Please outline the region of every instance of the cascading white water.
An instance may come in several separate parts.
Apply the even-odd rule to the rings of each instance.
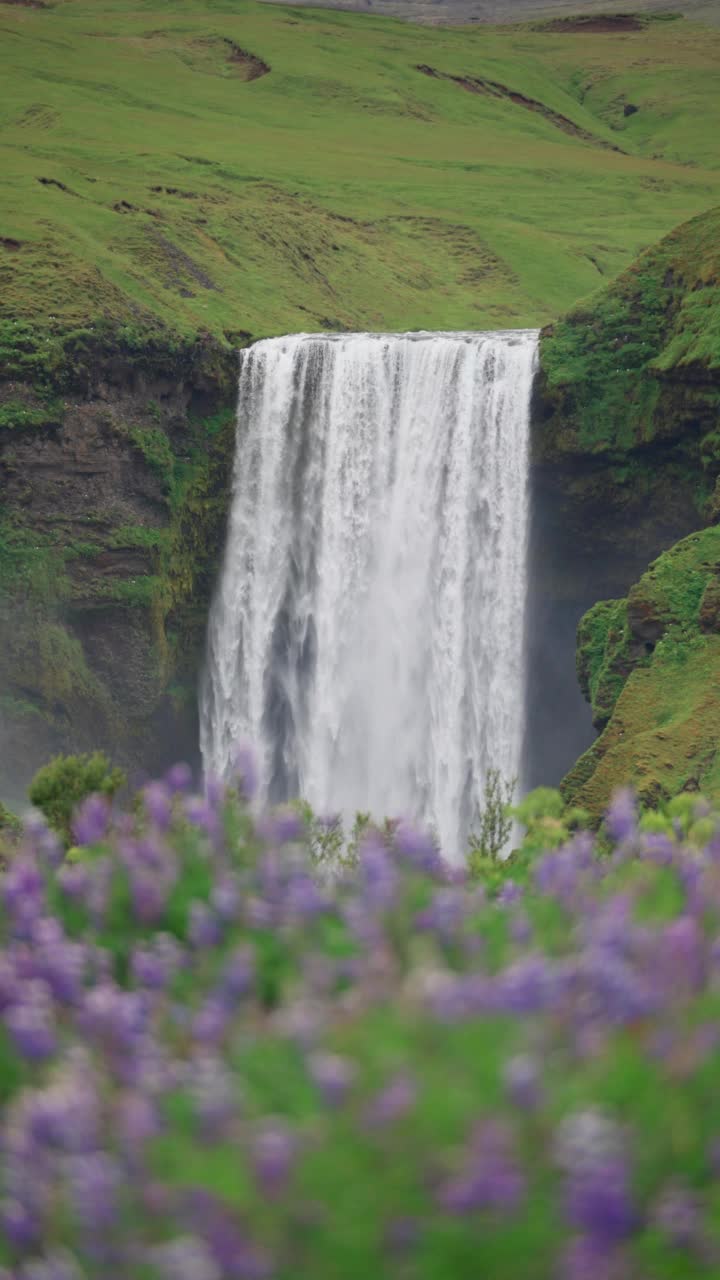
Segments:
[[[524,723],[524,622],[526,585],[528,414],[537,343],[536,332],[301,335],[263,341],[242,353],[234,489],[224,566],[209,622],[207,665],[201,693],[201,744],[206,770],[224,776],[240,740],[255,743],[266,795],[275,800],[302,794],[317,812],[409,817],[433,826],[446,857],[460,860],[492,766],[508,779],[519,774]]]

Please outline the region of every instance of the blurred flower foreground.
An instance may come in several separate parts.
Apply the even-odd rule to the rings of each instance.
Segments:
[[[318,865],[318,837],[303,815],[286,810],[250,816],[251,770],[246,759],[235,783],[193,794],[191,772],[180,765],[121,808],[106,796],[90,796],[75,815],[71,853],[40,823],[27,826],[0,881],[0,1280],[421,1280],[659,1280],[720,1274],[720,824],[698,800],[684,797],[664,815],[637,816],[631,795],[618,796],[599,834],[561,830],[562,843],[546,852],[536,844],[498,870],[469,878],[444,863],[430,838],[402,823],[360,826],[352,858],[339,859],[332,875]]]

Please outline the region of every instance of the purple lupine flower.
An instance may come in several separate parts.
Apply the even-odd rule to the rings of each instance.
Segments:
[[[520,901],[524,895],[523,887],[515,881],[507,880],[502,886],[496,898],[496,902],[503,906],[508,906],[513,905]]]
[[[65,863],[57,870],[56,882],[63,893],[69,898],[76,901],[82,901],[86,896],[90,882],[90,870],[86,865]]]
[[[495,1121],[487,1121],[482,1124],[474,1135],[463,1169],[440,1189],[439,1202],[446,1211],[454,1215],[463,1215],[481,1210],[487,1210],[503,1214],[515,1211],[523,1199],[525,1188],[525,1181],[514,1154],[509,1132],[505,1126]]]
[[[250,1241],[231,1210],[205,1189],[193,1188],[184,1199],[182,1210],[184,1217],[188,1219],[192,1229],[204,1240],[220,1270],[224,1280],[268,1280],[271,1269],[267,1257]]]
[[[72,830],[76,844],[80,846],[91,846],[102,841],[107,833],[109,822],[111,805],[108,797],[98,793],[94,793],[86,797],[74,813],[72,821]]]
[[[623,1137],[616,1124],[600,1111],[589,1109],[566,1116],[557,1130],[556,1158],[565,1175],[565,1210],[569,1221],[599,1248],[612,1250],[635,1230],[638,1220],[632,1197],[630,1178]]]
[[[186,763],[182,762],[174,765],[165,773],[165,781],[168,787],[173,794],[184,792],[188,790],[192,784],[193,777],[191,767]]]
[[[688,1188],[680,1184],[669,1184],[662,1192],[656,1201],[652,1215],[653,1223],[674,1247],[691,1250],[702,1246],[705,1240],[702,1209],[697,1196]]]
[[[366,1113],[367,1124],[371,1127],[380,1128],[401,1118],[415,1105],[417,1098],[417,1087],[411,1077],[404,1073],[396,1076],[380,1091],[372,1099]]]
[[[429,834],[421,831],[406,821],[399,821],[394,830],[394,845],[401,857],[417,870],[431,874],[437,874],[442,864],[435,842]]]
[[[344,1102],[355,1081],[357,1073],[355,1065],[347,1059],[332,1053],[318,1051],[308,1056],[307,1064],[310,1076],[320,1093],[326,1105],[330,1107],[337,1107]]]
[[[0,1016],[11,1005],[15,1003],[18,998],[19,975],[17,974],[16,967],[11,961],[9,954],[0,950]]]
[[[205,902],[195,900],[190,907],[187,933],[188,939],[192,946],[198,949],[204,949],[216,946],[221,937],[222,931],[221,923],[217,916]]]
[[[659,994],[650,981],[624,960],[622,956],[607,947],[588,949],[578,968],[584,979],[585,1016],[595,1016],[613,1023],[626,1024],[650,1015],[658,1006]]]
[[[297,812],[290,807],[276,809],[270,813],[263,815],[256,824],[256,831],[259,837],[267,844],[277,846],[283,846],[300,840],[304,833],[304,829],[302,820]]]
[[[201,1044],[216,1044],[222,1040],[227,1029],[232,1009],[222,1000],[213,995],[203,1004],[192,1019],[191,1032],[194,1040]]]
[[[23,1252],[30,1250],[38,1241],[40,1233],[40,1224],[37,1217],[21,1199],[7,1197],[0,1202],[0,1232],[6,1241],[16,1250]]]
[[[243,998],[252,991],[255,978],[255,958],[252,946],[245,944],[241,944],[232,951],[225,961],[221,974],[219,988],[220,998],[234,1002]]]
[[[29,1096],[26,1100],[28,1128],[34,1142],[53,1150],[70,1154],[89,1152],[98,1146],[100,1127],[100,1105],[90,1057],[82,1051],[73,1050],[62,1073],[50,1086]]]
[[[110,1048],[122,1049],[137,1048],[140,1039],[146,1031],[148,1011],[146,1003],[137,992],[123,992],[111,984],[96,987],[88,992],[78,1018],[82,1030],[91,1038],[105,1043]]]
[[[58,1250],[44,1257],[27,1262],[21,1269],[19,1273],[19,1280],[84,1280],[85,1274],[75,1257],[66,1250]]]
[[[170,788],[161,782],[154,782],[149,784],[144,788],[142,793],[144,809],[149,820],[156,829],[161,832],[167,831],[170,826],[172,818],[172,794]]]
[[[505,1065],[503,1073],[503,1081],[506,1093],[510,1101],[517,1107],[526,1111],[535,1111],[542,1102],[543,1094],[539,1065],[536,1059],[526,1054],[518,1054],[508,1060]]]
[[[203,1052],[193,1057],[190,1081],[190,1091],[202,1137],[208,1141],[216,1140],[226,1134],[228,1125],[238,1113],[238,1090],[235,1080],[220,1058],[211,1053]]]
[[[276,1195],[284,1189],[288,1181],[297,1152],[297,1142],[293,1135],[283,1123],[278,1121],[269,1123],[256,1135],[252,1148],[252,1163],[255,1176],[266,1195]]]
[[[168,887],[151,872],[144,872],[134,871],[130,876],[131,900],[134,914],[139,923],[147,925],[156,924],[161,918],[167,902]]]
[[[622,1256],[616,1251],[609,1253],[594,1240],[583,1237],[577,1237],[571,1241],[565,1250],[561,1261],[560,1280],[627,1280],[628,1273],[623,1264]]]
[[[52,1056],[57,1051],[57,1033],[52,1003],[46,984],[40,981],[34,981],[24,985],[20,1002],[7,1009],[4,1015],[5,1024],[18,1051],[31,1062],[41,1062]]]
[[[190,796],[185,800],[184,809],[185,815],[190,823],[213,839],[219,836],[221,829],[221,822],[216,810],[206,798],[198,796]]]
[[[64,1167],[73,1213],[82,1231],[90,1236],[106,1232],[112,1225],[116,1217],[123,1178],[120,1166],[113,1157],[102,1151],[67,1157]]]
[[[21,856],[13,860],[2,881],[2,898],[13,922],[22,925],[28,925],[38,916],[42,914],[45,897],[45,887],[43,877],[36,861],[28,856]]]
[[[45,982],[55,1000],[62,1004],[71,1005],[77,1004],[81,998],[87,963],[87,950],[81,943],[73,942],[62,936],[53,944],[43,942],[38,944],[35,956],[36,964],[36,975]]]
[[[32,848],[41,866],[48,869],[55,870],[61,866],[65,857],[65,850],[62,842],[55,832],[50,829],[42,822],[37,827],[36,832],[31,835],[30,826],[26,824],[25,835],[30,838]]]
[[[625,1144],[621,1130],[611,1118],[597,1108],[588,1108],[565,1115],[558,1128],[555,1143],[555,1157],[560,1168],[568,1174],[592,1170],[602,1164],[611,1163],[624,1155]]]
[[[399,883],[399,876],[386,846],[378,834],[368,833],[361,841],[359,852],[359,871],[363,903],[373,911],[383,911],[389,909],[395,900]]]
[[[321,914],[327,910],[329,905],[327,898],[315,879],[307,873],[296,873],[291,877],[285,898],[285,913],[288,920],[308,921]]]
[[[686,915],[677,918],[665,926],[659,939],[657,962],[660,967],[658,974],[674,995],[690,996],[701,989],[704,984],[706,970],[704,937],[698,922],[691,916]]]
[[[143,1146],[160,1132],[160,1119],[156,1106],[146,1095],[136,1091],[128,1091],[119,1097],[114,1108],[114,1127],[118,1143],[123,1150],[134,1157]]]
[[[233,770],[237,786],[241,794],[246,801],[251,801],[256,793],[258,785],[258,778],[254,754],[251,748],[246,744],[239,744],[234,751]]]
[[[584,1233],[587,1239],[594,1241],[600,1248],[613,1249],[633,1233],[638,1223],[638,1217],[633,1203],[628,1170],[622,1159],[614,1158],[572,1172],[568,1179],[565,1191],[565,1211],[570,1223]]]
[[[552,964],[544,954],[538,953],[520,957],[497,976],[494,985],[498,1007],[503,1011],[524,1014],[538,1012],[549,1007],[553,1000],[555,992]]]
[[[617,842],[625,841],[636,833],[637,819],[637,803],[634,793],[628,789],[621,789],[615,793],[605,818],[606,828],[611,838]]]
[[[207,1244],[198,1235],[184,1235],[164,1244],[156,1246],[150,1251],[149,1260],[161,1280],[222,1280],[222,1274]]]
[[[436,891],[428,907],[416,917],[417,927],[435,932],[442,941],[449,942],[459,933],[464,919],[466,908],[466,897],[464,893],[452,888],[443,888]]]
[[[523,909],[512,914],[509,923],[509,930],[510,936],[513,942],[520,946],[527,946],[532,939],[532,926],[529,918]]]
[[[213,886],[210,897],[210,905],[220,919],[226,922],[235,920],[239,915],[242,903],[242,896],[240,886],[236,877],[229,873],[220,877]]]
[[[160,990],[166,985],[168,976],[165,964],[154,948],[150,946],[137,945],[133,950],[131,957],[131,975],[136,985],[152,990]]]

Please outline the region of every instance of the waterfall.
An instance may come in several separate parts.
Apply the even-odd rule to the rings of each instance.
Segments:
[[[432,826],[447,857],[461,860],[490,766],[509,779],[519,774],[524,726],[524,632],[528,506],[528,415],[537,344],[534,330],[478,333],[298,335],[258,342],[241,355],[234,490],[223,570],[209,620],[207,662],[201,692],[201,745],[206,771],[225,775],[240,740],[256,745],[265,793],[272,801],[302,794],[319,814],[406,816]]]

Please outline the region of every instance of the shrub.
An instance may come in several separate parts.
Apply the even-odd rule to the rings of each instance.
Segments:
[[[92,754],[69,756],[59,755],[37,772],[29,788],[29,799],[45,816],[49,825],[59,834],[66,844],[70,843],[72,834],[71,823],[74,812],[85,798],[96,793],[111,799],[125,784],[127,779],[120,769],[112,766],[106,756],[99,751]]]

